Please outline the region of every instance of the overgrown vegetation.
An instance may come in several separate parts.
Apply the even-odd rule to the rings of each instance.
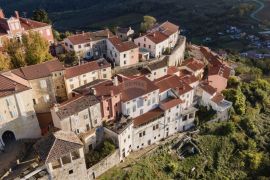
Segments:
[[[86,159],[86,163],[88,168],[94,165],[103,159],[107,156],[114,152],[116,148],[114,144],[110,141],[109,140],[105,140],[102,144],[100,144],[97,148],[93,150],[88,152],[89,153],[85,155]]]

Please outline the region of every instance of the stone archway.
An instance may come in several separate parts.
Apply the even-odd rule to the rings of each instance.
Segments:
[[[15,134],[11,131],[5,131],[2,136],[2,139],[5,145],[7,145],[15,141],[16,141]]]

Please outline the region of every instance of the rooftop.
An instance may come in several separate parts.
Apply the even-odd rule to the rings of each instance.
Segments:
[[[53,59],[55,60],[50,60],[39,64],[27,66],[12,70],[11,72],[24,79],[29,80],[37,79],[46,77],[51,76],[51,73],[54,72],[58,71],[62,71],[64,70],[64,66],[63,65],[58,59]]]
[[[132,124],[133,120],[127,116],[121,115],[121,116],[116,118],[115,120],[109,121],[105,123],[105,127],[118,134],[120,134],[127,128]]]
[[[76,66],[70,67],[71,68],[66,68],[65,72],[65,76],[67,79],[71,78],[84,74],[101,69],[111,67],[111,64],[106,61],[106,60],[102,58],[102,59],[97,60],[89,62]]]
[[[108,39],[113,45],[120,53],[123,52],[128,51],[134,49],[139,47],[134,43],[132,41],[128,41],[122,42],[117,36],[113,36],[115,37],[112,37]]]
[[[180,104],[184,103],[184,101],[178,98],[171,98],[173,97],[169,98],[165,100],[160,102],[160,108],[164,110],[167,110]]]
[[[217,89],[213,87],[207,83],[201,83],[200,86],[203,90],[207,92],[208,94],[213,95],[217,92]]]
[[[96,96],[88,94],[89,95],[78,95],[58,105],[56,105],[56,113],[60,119],[63,119],[70,116],[75,114],[85,109],[98,103],[99,103],[99,101]]]
[[[39,156],[44,163],[48,163],[58,159],[70,153],[83,147],[82,143],[75,133],[62,131],[61,130],[44,137],[35,144],[35,148]]]
[[[168,36],[158,31],[154,31],[156,32],[152,32],[146,35],[146,37],[150,39],[150,40],[156,44],[158,44],[164,41],[168,38]]]
[[[164,117],[164,111],[162,109],[158,108],[154,109],[148,112],[144,113],[144,114],[133,119],[133,123],[135,128],[145,125],[158,119],[162,117],[163,115]]]
[[[182,65],[182,66],[186,66],[187,67],[193,71],[197,71],[203,69],[204,67],[204,63],[194,58],[190,58],[190,59],[185,60]]]
[[[114,34],[107,29],[104,29],[106,30],[102,30],[93,32],[85,32],[78,34],[72,35],[66,38],[74,45],[75,45],[87,43],[92,41],[96,41],[104,39],[106,39]]]

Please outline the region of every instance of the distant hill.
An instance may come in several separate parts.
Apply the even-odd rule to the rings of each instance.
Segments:
[[[160,20],[164,20],[168,19],[180,25],[183,25],[188,27],[193,26],[195,22],[205,23],[206,26],[211,19],[217,20],[219,18],[224,18],[224,16],[239,0],[200,0],[202,1],[194,0],[185,1],[187,0],[135,0],[78,0],[80,1],[69,0],[0,0],[0,6],[4,9],[6,13],[11,14],[14,10],[18,10],[21,12],[26,12],[26,16],[31,16],[33,10],[37,8],[42,8],[48,11],[51,18],[54,22],[55,27],[60,30],[94,29],[106,26],[123,25],[137,25],[142,21],[142,16],[147,14],[155,16]]]

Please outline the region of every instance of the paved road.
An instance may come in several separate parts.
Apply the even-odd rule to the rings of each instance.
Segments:
[[[262,10],[262,8],[263,10],[265,6],[264,3],[258,0],[250,0],[257,3],[258,5],[259,3],[259,7],[252,13],[250,15],[251,18],[257,21],[262,21],[260,19],[256,17],[256,14]]]

